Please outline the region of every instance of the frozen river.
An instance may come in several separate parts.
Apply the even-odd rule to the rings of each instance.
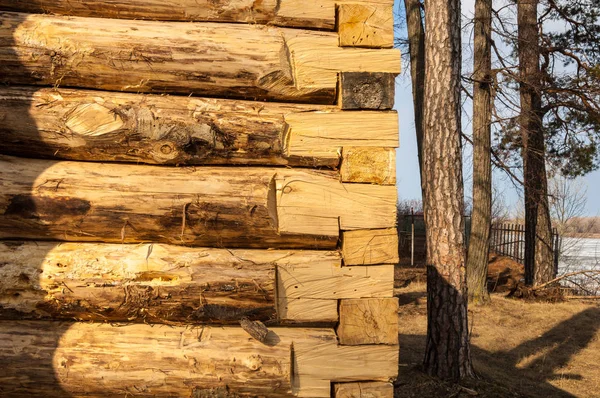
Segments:
[[[562,247],[562,255],[559,260],[559,275],[564,273],[585,270],[600,270],[600,239],[588,238],[563,238]],[[577,276],[575,281],[579,283],[584,283],[586,288],[591,289],[593,293],[600,294],[600,277],[597,277],[597,282],[593,283],[587,278]]]

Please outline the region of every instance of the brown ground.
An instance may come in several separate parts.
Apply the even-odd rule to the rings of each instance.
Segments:
[[[490,287],[495,287],[497,292],[492,294],[492,302],[490,306],[469,308],[470,322],[472,326],[472,357],[479,380],[467,380],[459,385],[443,383],[422,373],[420,367],[424,352],[426,331],[426,299],[424,269],[397,269],[396,293],[400,301],[399,327],[400,331],[400,366],[399,377],[396,383],[396,397],[467,397],[471,396],[488,397],[600,397],[600,305],[594,302],[588,303],[573,301],[558,303],[525,302],[521,300],[506,298],[506,290],[522,277],[522,267],[509,259],[491,256],[490,261]]]

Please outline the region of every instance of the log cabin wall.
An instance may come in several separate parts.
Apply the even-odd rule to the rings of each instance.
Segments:
[[[0,394],[4,397],[45,396],[50,397],[113,396],[391,398],[398,369],[397,301],[393,296],[393,266],[397,262],[395,149],[398,144],[397,114],[392,109],[395,75],[399,73],[400,55],[393,48],[393,0],[128,0],[0,0],[0,189]]]

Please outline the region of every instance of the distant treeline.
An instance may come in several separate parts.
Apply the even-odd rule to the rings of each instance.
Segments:
[[[567,220],[563,233],[564,236],[574,235],[583,236],[592,235],[600,237],[600,217],[575,217],[568,221]]]

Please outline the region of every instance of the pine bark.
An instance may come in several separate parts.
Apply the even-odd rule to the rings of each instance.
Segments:
[[[554,275],[554,270],[551,241],[551,224],[548,203],[547,178],[545,160],[545,145],[542,121],[543,117],[541,91],[540,53],[537,10],[538,0],[519,0],[518,5],[518,42],[520,85],[520,98],[521,110],[520,121],[524,175],[525,217],[525,284],[534,286],[551,280]]]
[[[469,301],[475,304],[484,304],[489,301],[489,295],[487,287],[487,278],[492,209],[491,134],[491,38],[492,0],[477,0],[475,4],[473,96],[473,210],[467,261],[467,278]]]
[[[467,291],[465,267],[464,228],[463,212],[464,208],[460,132],[460,74],[461,54],[460,1],[430,0],[425,5],[426,46],[424,128],[423,154],[425,198],[424,206],[427,235],[427,257],[428,327],[424,366],[428,374],[445,379],[456,380],[473,375],[470,355],[467,313]]]
[[[406,20],[409,46],[411,79],[412,85],[413,107],[419,166],[421,176],[423,171],[423,118],[425,74],[425,34],[420,0],[405,0]]]

